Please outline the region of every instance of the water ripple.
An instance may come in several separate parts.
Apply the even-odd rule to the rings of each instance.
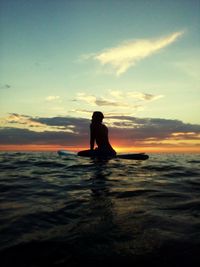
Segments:
[[[108,263],[115,266],[147,266],[150,262],[158,266],[192,266],[191,258],[195,260],[199,260],[200,233],[199,235],[200,219],[200,201],[199,197],[200,181],[200,169],[198,155],[188,154],[177,155],[163,154],[151,154],[149,160],[142,162],[119,159],[114,159],[106,161],[95,161],[91,159],[83,159],[72,156],[68,158],[59,158],[56,153],[0,153],[0,160],[0,233],[1,237],[0,246],[0,255],[4,266],[67,266],[80,266],[83,262],[90,266],[103,266]]]

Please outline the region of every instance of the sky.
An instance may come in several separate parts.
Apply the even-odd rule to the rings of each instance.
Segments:
[[[46,150],[55,150],[61,148],[76,150],[87,148],[89,144],[89,126],[93,110],[102,111],[105,117],[104,122],[109,127],[110,141],[117,151],[200,151],[200,8],[200,0],[170,0],[166,1],[156,0],[56,0],[0,0],[0,30],[1,34],[0,57],[0,150],[37,149]]]

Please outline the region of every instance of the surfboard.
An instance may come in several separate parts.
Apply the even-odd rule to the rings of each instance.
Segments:
[[[116,156],[112,157],[99,157],[102,158],[107,158],[111,159],[112,158],[116,158],[132,160],[146,160],[150,157],[144,153],[129,153],[127,154],[117,154]],[[61,150],[57,151],[57,152],[59,156],[63,156],[67,157],[72,156],[83,157],[84,156],[79,156],[77,154],[77,153],[65,150]],[[90,156],[85,156],[84,157],[91,158],[91,156]],[[93,156],[92,158],[94,158]]]

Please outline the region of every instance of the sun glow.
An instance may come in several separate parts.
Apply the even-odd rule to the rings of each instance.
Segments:
[[[87,148],[81,147],[77,147],[69,146],[51,145],[0,145],[0,151],[19,151],[53,151],[64,150],[75,151],[75,152]]]
[[[167,147],[163,146],[144,146],[140,147],[115,147],[117,153],[200,153],[200,147],[199,147],[193,146],[195,147],[189,146],[179,146],[181,147],[171,146]]]

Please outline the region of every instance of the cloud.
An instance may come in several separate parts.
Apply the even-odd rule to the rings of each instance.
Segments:
[[[130,92],[128,93],[127,94],[128,98],[129,97],[138,99],[147,101],[151,101],[156,100],[163,97],[163,95],[156,95],[144,93],[136,92]]]
[[[111,89],[110,93],[112,96],[117,98],[120,99],[124,98],[125,99],[131,99],[129,98],[140,100],[149,101],[153,101],[158,99],[164,97],[164,95],[155,95],[147,93],[145,93],[134,91],[129,91],[125,93],[121,91],[114,91],[116,90],[112,91]]]
[[[144,109],[148,103],[159,99],[165,96],[161,94],[153,94],[135,91],[119,90],[108,90],[104,97],[89,94],[85,93],[77,93],[74,99],[71,100],[77,104],[77,108],[70,111],[73,115],[74,112],[82,114],[91,114],[96,109],[101,109],[103,106],[105,115],[112,113],[112,114],[129,115],[134,115],[138,112]],[[81,105],[83,107],[80,109]]]
[[[69,127],[69,126],[74,128],[75,129],[74,132],[76,132],[80,133],[82,129],[84,129],[89,124],[89,120],[84,118],[80,118],[66,117],[53,117],[49,118],[43,117],[39,117],[41,118],[32,118],[32,122],[33,121],[49,126],[60,126]]]
[[[112,116],[113,123],[111,120],[109,123],[109,127],[113,142],[121,146],[130,147],[141,147],[143,146],[156,147],[160,146],[165,147],[173,147],[174,150],[177,147],[189,147],[194,148],[200,146],[200,125],[191,124],[187,124],[181,121],[177,120],[173,120],[145,118],[136,118],[128,116]],[[189,134],[192,132],[194,134]],[[176,134],[179,133],[179,135]]]
[[[105,106],[115,107],[128,108],[133,108],[141,106],[142,105],[135,105],[132,100],[139,100],[147,102],[149,101],[153,101],[158,99],[164,97],[164,95],[156,95],[134,91],[130,91],[126,92],[114,90],[110,90],[109,93],[109,97],[105,98],[87,94],[85,93],[78,93],[74,100],[72,101],[81,101],[93,106],[100,106],[98,107]],[[112,97],[112,99],[109,98]]]
[[[96,97],[94,95],[90,95],[83,93],[77,93],[75,100],[74,98],[73,101],[77,101],[79,100],[87,103],[91,105],[95,105]]]
[[[73,124],[67,123],[66,119],[64,120],[66,124],[60,123],[59,125],[57,120],[57,123],[53,123],[53,119],[51,125],[50,123],[46,123],[46,120],[50,119],[51,121],[51,118],[44,118],[46,119],[34,117],[23,115],[15,113],[11,113],[6,117],[0,119],[1,127],[1,128],[5,127],[6,128],[13,128],[15,127],[19,129],[25,129],[29,130],[32,129],[37,132],[42,132],[46,131],[53,132],[60,130],[60,126],[65,126],[61,129],[66,132],[70,132],[74,133],[74,128]],[[62,121],[62,117],[59,117],[59,120]]]
[[[106,117],[105,122],[109,129],[111,144],[112,142],[126,146],[158,144],[169,145],[169,142],[174,142],[174,147],[178,143],[185,143],[190,142],[194,145],[200,145],[200,125],[196,124],[188,124],[178,120],[173,120],[158,118],[140,118],[129,116],[113,116],[111,115]],[[30,121],[47,126],[43,131],[38,132],[35,128],[25,129],[27,128],[16,128],[13,123],[13,127],[0,127],[0,145],[17,144],[53,144],[73,146],[87,146],[89,142],[89,129],[90,121],[89,119],[70,117],[38,117],[36,118],[24,115],[24,117],[28,117]],[[64,131],[70,127],[74,130],[72,132]],[[51,127],[55,127],[55,131],[50,131]],[[19,115],[19,117],[23,117],[23,115]],[[15,114],[16,118],[17,114]]]
[[[45,145],[50,144],[70,145],[74,144],[79,145],[86,145],[88,142],[89,135],[88,131],[90,120],[82,118],[60,117],[51,117],[53,118],[45,117],[32,117],[24,115],[15,114],[11,114],[10,119],[12,118],[11,122],[13,127],[7,126],[0,127],[0,145],[5,144],[17,145],[24,144],[34,144],[39,145],[43,144]],[[39,131],[35,128],[30,126],[31,124],[36,125],[43,125],[43,131]],[[16,127],[20,119],[22,124],[24,128]],[[27,117],[28,121],[24,121],[22,120]],[[66,131],[66,129],[71,129],[71,131]],[[29,128],[26,127],[29,126]]]
[[[91,58],[98,61],[102,65],[111,65],[115,71],[118,76],[122,74],[137,63],[143,59],[152,55],[171,44],[176,41],[178,37],[182,36],[184,32],[179,31],[163,37],[154,39],[141,39],[125,42],[116,47],[113,47],[105,50],[94,55],[95,54],[87,55],[89,56],[84,58]]]
[[[74,109],[72,110],[71,111],[71,112],[76,113],[80,113],[85,114],[91,116],[91,115],[94,111],[95,110],[81,109]]]
[[[60,96],[48,96],[44,99],[47,101],[53,101],[61,99],[60,98]]]
[[[13,124],[20,124],[18,125],[22,124],[24,128],[25,124],[26,125],[30,127],[38,127],[42,126],[41,123],[32,121],[32,118],[30,116],[17,114],[18,113],[13,113],[9,114],[6,118],[3,119],[5,125],[6,123]]]
[[[109,93],[112,97],[114,97],[118,99],[121,99],[124,95],[125,94],[121,91],[117,90],[110,90]]]
[[[55,144],[60,145],[70,145],[72,144],[81,145],[82,139],[80,139],[80,137],[73,133],[67,133],[63,131],[51,132],[52,131],[37,132],[30,130],[26,129],[12,128],[3,128],[5,129],[0,129],[0,135],[1,139],[0,144],[9,145],[7,144],[14,145],[26,145],[30,144],[41,145],[47,145],[51,144],[51,145]]]
[[[98,100],[97,98],[95,102],[97,106],[106,106],[121,107],[128,107],[128,104],[123,103],[111,100],[108,100],[103,98],[99,98]]]
[[[5,85],[1,85],[0,88],[1,89],[10,89],[11,87],[11,85],[7,84],[3,84]]]
[[[129,106],[125,103],[119,102],[114,100],[108,99],[101,97],[97,97],[93,95],[89,95],[84,93],[78,93],[75,99],[73,99],[73,101],[77,101],[79,100],[87,103],[93,106],[104,106],[121,107],[127,107]]]

